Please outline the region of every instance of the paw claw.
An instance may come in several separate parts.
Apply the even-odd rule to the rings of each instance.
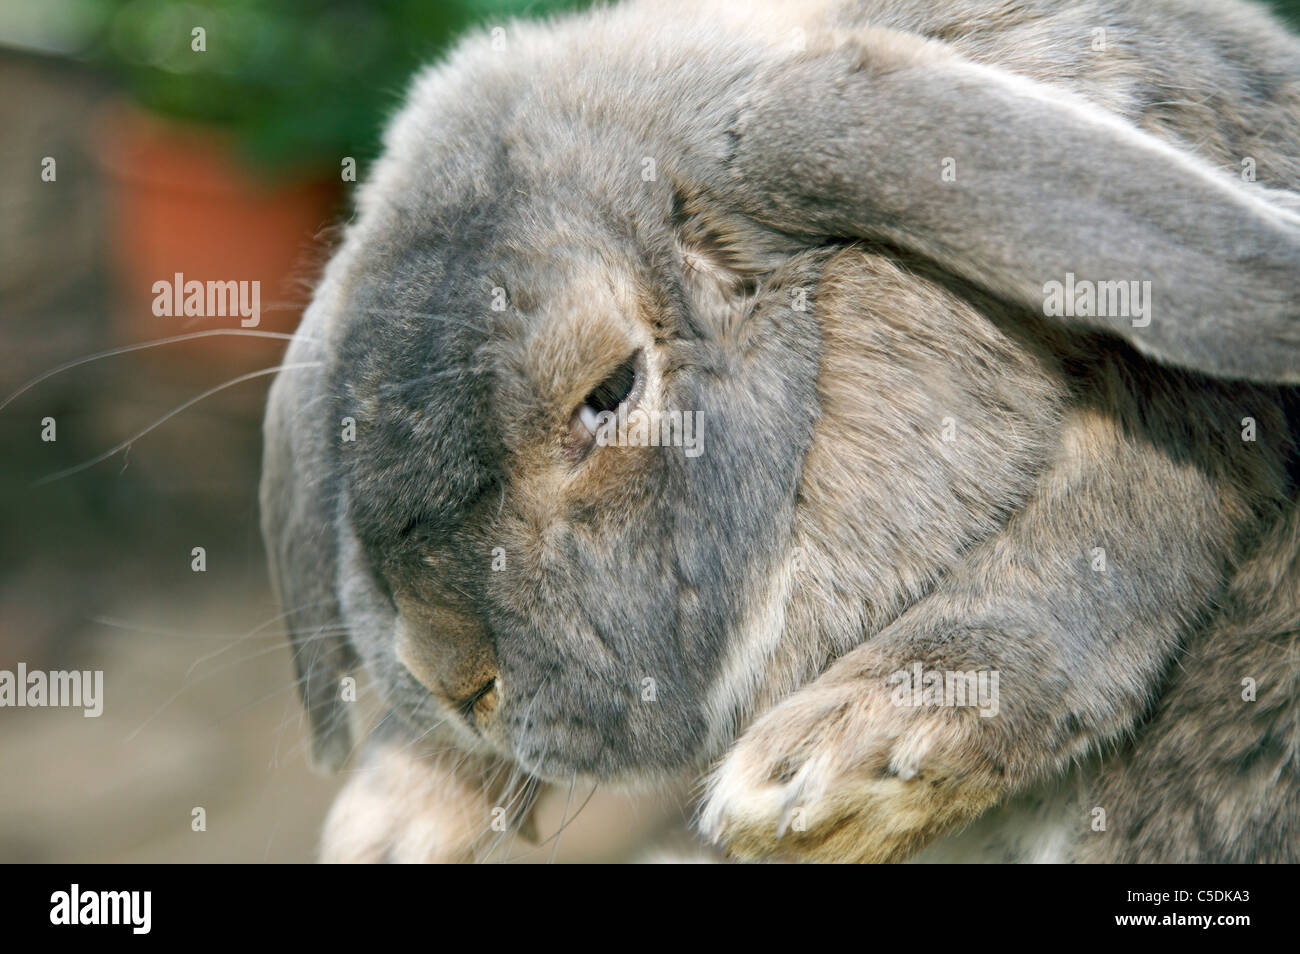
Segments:
[[[799,790],[793,790],[788,794],[783,806],[778,820],[776,836],[777,840],[782,839],[786,833],[793,813],[797,807],[799,800]]]

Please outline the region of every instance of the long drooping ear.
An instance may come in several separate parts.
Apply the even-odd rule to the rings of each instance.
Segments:
[[[336,525],[338,491],[329,453],[331,436],[325,384],[326,375],[323,344],[311,334],[320,324],[311,309],[286,353],[284,367],[271,388],[264,428],[265,443],[261,489],[262,529],[274,585],[292,647],[299,689],[311,727],[313,761],[318,768],[331,771],[343,764],[353,748],[348,708],[342,697],[341,680],[357,663],[347,638],[337,600],[338,536]]]
[[[724,191],[732,202],[764,222],[795,234],[882,239],[921,253],[969,280],[1068,324],[1118,333],[1147,355],[1206,373],[1270,382],[1300,381],[1300,196],[1238,181],[1190,153],[1169,145],[1080,98],[1014,74],[962,60],[942,45],[892,31],[867,31],[848,45],[783,61],[758,78],[732,129]]]

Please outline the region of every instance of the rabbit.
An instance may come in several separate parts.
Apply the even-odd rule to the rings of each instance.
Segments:
[[[481,30],[416,77],[268,396],[261,506],[272,577],[286,617],[318,765],[358,764],[325,825],[323,860],[481,861],[507,831],[527,834],[540,793],[576,779],[642,789],[695,778],[699,840],[740,861],[1300,861],[1300,453],[1300,43],[1257,5],[1169,0],[837,0],[739,5],[632,0],[609,8]],[[381,716],[369,731],[341,686],[360,675]],[[918,691],[967,679],[981,705]],[[633,416],[665,427],[620,430]]]

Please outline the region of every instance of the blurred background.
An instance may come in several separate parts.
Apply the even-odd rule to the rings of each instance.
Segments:
[[[0,709],[0,861],[305,861],[313,859],[320,822],[340,781],[311,774],[291,663],[268,588],[257,511],[261,413],[270,376],[248,376],[278,364],[285,342],[265,337],[218,334],[108,355],[42,379],[0,409],[0,670],[104,670],[104,716],[87,720],[78,709]],[[348,160],[364,180],[381,130],[416,67],[433,59],[468,26],[550,13],[578,4],[520,0],[0,0],[0,401],[49,370],[115,349],[238,324],[238,319],[155,317],[152,284],[179,273],[196,280],[258,280],[261,284],[261,331],[291,332],[349,203]],[[559,840],[558,860],[637,858],[640,844],[662,841],[683,819],[679,806],[601,792]],[[555,798],[541,810],[543,835],[559,828],[565,805]],[[1300,0],[1279,0],[1273,5],[1300,26]],[[510,856],[525,861],[549,859],[551,844]],[[190,828],[195,807],[206,809],[207,831]],[[206,570],[192,569],[194,547],[204,548]],[[48,417],[56,440],[42,440]]]
[[[206,336],[103,357],[43,379],[0,410],[0,670],[104,670],[105,709],[97,720],[76,709],[0,708],[0,862],[215,861],[310,861],[326,809],[341,780],[314,775],[307,767],[304,725],[259,539],[257,502],[261,415],[270,376],[249,377],[195,402],[106,460],[54,480],[40,481],[95,459],[210,389],[278,363],[286,343],[273,337]],[[291,332],[350,201],[346,159],[364,180],[384,121],[397,107],[411,74],[472,24],[504,24],[511,16],[547,14],[575,4],[516,0],[349,2],[342,0],[0,0],[0,402],[45,371],[113,349],[216,328],[238,328],[238,318],[161,318],[152,313],[153,283],[181,271],[187,279],[261,281],[261,331]],[[560,861],[624,858],[681,810],[600,792],[558,841]],[[565,805],[559,798],[542,806],[542,835],[559,828]],[[517,843],[511,859],[547,860],[555,844],[529,851]],[[191,830],[195,807],[206,809],[206,832]],[[193,570],[193,548],[204,547],[206,571]],[[55,421],[54,441],[41,439],[46,417]]]

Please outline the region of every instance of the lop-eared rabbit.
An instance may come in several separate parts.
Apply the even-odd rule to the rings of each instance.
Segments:
[[[1300,44],[1261,8],[1236,1],[1071,0],[677,3],[634,1],[589,13],[483,29],[414,80],[273,388],[266,420],[263,525],[320,765],[355,767],[325,826],[326,860],[476,860],[530,822],[539,791],[576,782],[647,788],[695,779],[695,831],[732,858],[822,860],[1294,861],[1300,859],[1300,516],[1296,493],[1300,355]],[[349,686],[381,709],[363,733]]]

